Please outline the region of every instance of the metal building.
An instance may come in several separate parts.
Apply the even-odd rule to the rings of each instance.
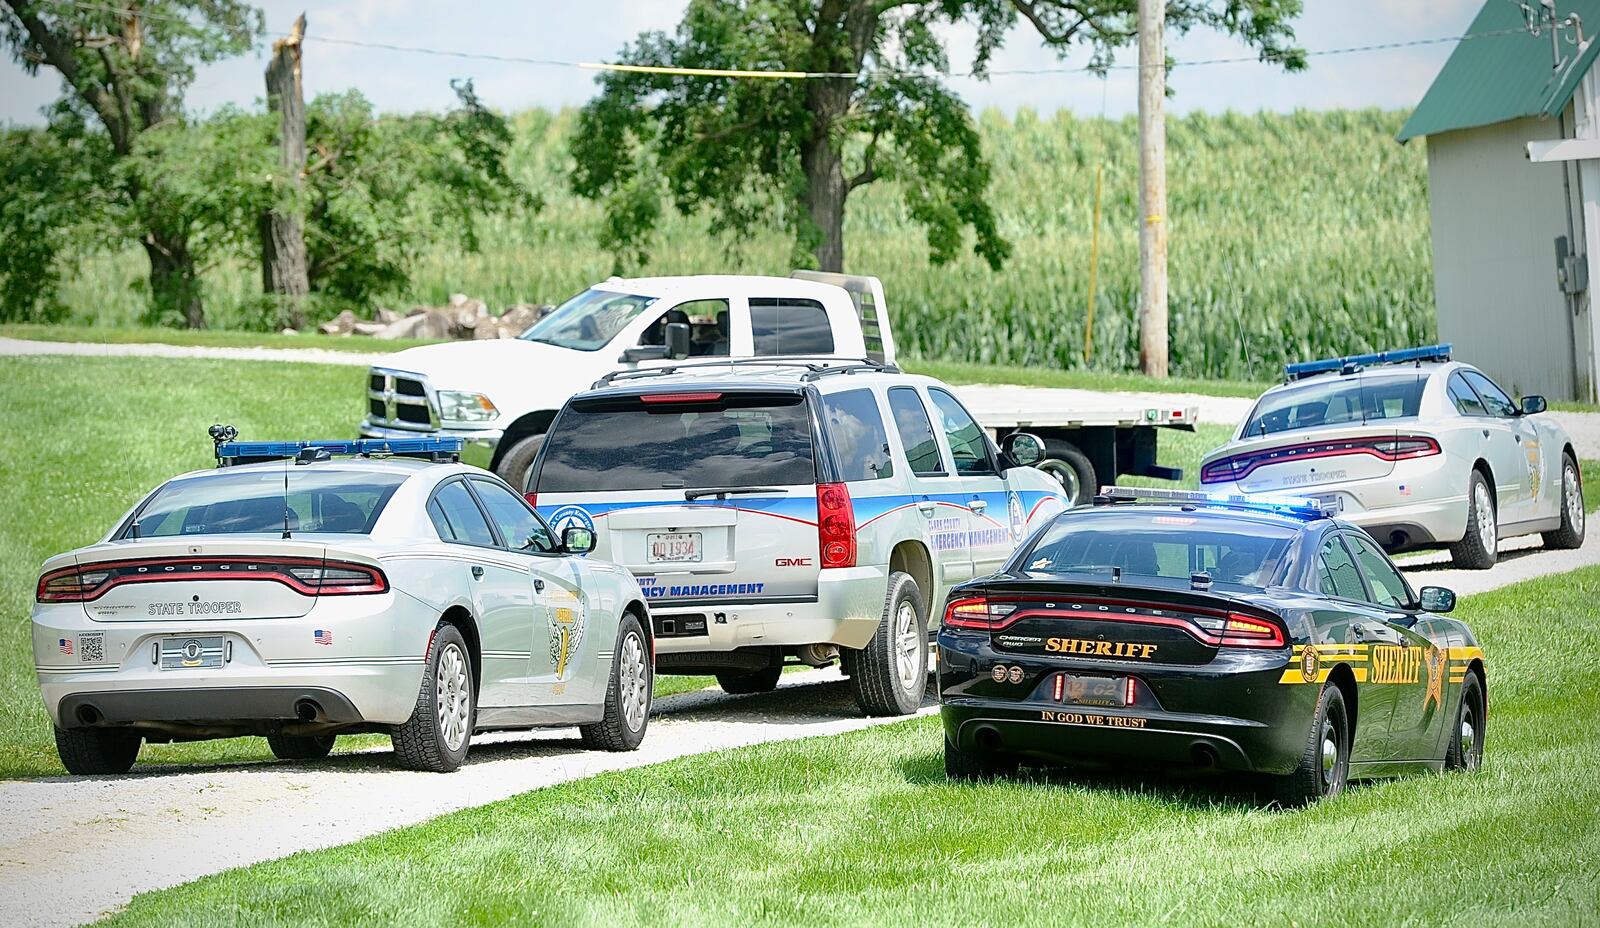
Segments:
[[[1600,375],[1595,347],[1600,341],[1589,283],[1589,268],[1600,270],[1600,78],[1592,68],[1600,48],[1600,0],[1488,0],[1401,131],[1400,142],[1426,136],[1439,339],[1456,345],[1456,357],[1482,367],[1516,393],[1595,401]]]

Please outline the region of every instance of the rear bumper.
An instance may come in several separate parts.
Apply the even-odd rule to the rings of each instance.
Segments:
[[[485,469],[489,469],[504,434],[502,429],[482,429],[466,430],[442,428],[437,430],[418,430],[400,429],[373,425],[367,420],[363,420],[360,426],[360,433],[363,438],[391,439],[440,438],[460,438],[463,442],[461,457],[462,462]]]
[[[862,648],[868,643],[880,622],[887,588],[887,570],[880,566],[821,570],[816,598],[804,602],[718,601],[675,602],[658,599],[650,601],[650,610],[655,626],[657,651],[663,654],[730,651],[748,647],[791,647],[810,644],[832,644],[848,648]],[[662,634],[667,622],[673,631],[704,625],[705,634]]]

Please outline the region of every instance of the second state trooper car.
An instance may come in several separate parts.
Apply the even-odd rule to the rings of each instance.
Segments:
[[[1369,536],[1308,500],[1268,501],[1185,491],[1104,488],[1093,506],[1070,510],[1041,527],[999,572],[951,591],[938,641],[947,773],[954,778],[992,777],[1022,763],[1137,762],[1270,774],[1278,801],[1293,806],[1338,793],[1349,778],[1382,776],[1420,769],[1476,768],[1482,760],[1488,699],[1484,652],[1465,623],[1442,616],[1454,607],[1454,594],[1440,586],[1414,590]]]
[[[1545,398],[1530,394],[1516,403],[1480,369],[1451,360],[1449,344],[1287,365],[1287,382],[1264,393],[1227,444],[1209,453],[1202,461],[1201,484],[1214,492],[1312,497],[1337,506],[1345,519],[1363,527],[1389,551],[1447,546],[1457,567],[1483,570],[1495,565],[1499,539],[1539,532],[1548,548],[1577,548],[1584,538],[1585,514],[1578,458],[1567,432],[1544,414]]]
[[[905,714],[918,708],[925,690],[931,611],[950,586],[997,570],[1028,530],[1069,505],[1059,483],[1038,469],[1020,466],[994,444],[947,385],[875,362],[828,359],[768,359],[693,363],[656,370],[613,374],[568,402],[551,426],[526,490],[550,524],[594,529],[598,553],[634,571],[650,605],[661,673],[713,673],[730,694],[772,690],[788,659],[820,667],[839,659],[861,708],[871,714]],[[1038,451],[1038,437],[1016,432],[1004,440]]]
[[[37,675],[62,762],[72,774],[121,774],[133,766],[142,743],[262,734],[280,758],[311,759],[327,755],[339,733],[389,732],[400,766],[444,772],[462,764],[474,730],[577,725],[589,747],[631,751],[645,735],[653,685],[649,612],[641,590],[626,570],[585,555],[594,539],[582,526],[555,535],[519,495],[492,474],[455,462],[459,439],[349,442],[232,442],[231,427],[213,427],[220,467],[173,478],[145,497],[98,543],[49,558],[37,585],[31,630]]]

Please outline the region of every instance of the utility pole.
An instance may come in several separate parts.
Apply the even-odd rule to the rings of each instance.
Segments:
[[[274,205],[260,216],[263,292],[281,298],[288,326],[298,329],[305,324],[305,302],[309,292],[308,252],[305,242],[301,193],[306,162],[306,127],[302,80],[302,40],[306,24],[303,12],[296,20],[289,36],[275,42],[265,75],[268,108],[279,116],[280,174],[274,186]]]
[[[1141,370],[1148,375],[1165,378],[1168,374],[1168,303],[1164,99],[1166,87],[1166,60],[1164,45],[1165,0],[1138,0],[1140,192],[1140,287],[1139,320]]]

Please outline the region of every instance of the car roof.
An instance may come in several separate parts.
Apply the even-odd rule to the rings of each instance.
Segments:
[[[755,275],[686,275],[630,278],[613,277],[594,285],[594,289],[640,295],[678,298],[704,296],[730,297],[740,293],[768,297],[806,297],[818,299],[837,295],[841,289],[835,285],[786,277]]]

